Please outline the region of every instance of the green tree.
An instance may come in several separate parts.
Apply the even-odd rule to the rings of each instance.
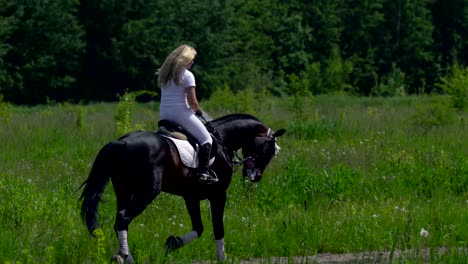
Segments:
[[[306,66],[303,76],[310,85],[310,90],[315,94],[338,93],[345,93],[354,94],[355,91],[350,83],[350,75],[353,71],[353,65],[351,61],[342,59],[339,48],[336,45],[331,51],[329,57],[323,64],[316,63]]]
[[[468,0],[452,0],[448,1],[442,0],[435,0],[432,6],[432,15],[434,23],[434,50],[442,67],[446,69],[457,63],[464,65],[468,65],[468,33],[466,29],[468,28]]]
[[[383,40],[381,44],[380,69],[379,75],[386,75],[392,71],[392,63],[396,63],[396,67],[402,70],[406,77],[405,79],[407,83],[406,88],[409,94],[420,92],[420,88],[427,84],[431,85],[434,79],[426,80],[435,65],[433,65],[434,59],[432,48],[433,41],[432,36],[433,31],[432,18],[430,11],[430,6],[431,0],[410,1],[396,0],[385,0],[384,7],[386,20],[380,29]]]
[[[12,45],[7,42],[15,26],[15,19],[11,14],[11,10],[14,5],[14,1],[2,1],[2,3],[0,6],[0,97],[4,98],[1,94],[5,93],[13,84],[13,79],[9,74],[6,67],[4,59],[5,55],[12,49]]]
[[[429,5],[433,0],[421,0],[419,1],[402,1],[402,20],[399,46],[397,46],[397,63],[404,73],[408,75],[407,81],[408,83],[407,92],[411,94],[427,92],[421,89],[432,89],[435,79],[430,77],[432,72],[436,70],[434,62],[434,55],[432,51],[433,39],[433,29],[432,18]]]
[[[342,55],[351,59],[353,66],[353,71],[350,77],[352,81],[351,85],[355,88],[358,93],[364,95],[368,95],[373,86],[374,80],[374,76],[379,74],[379,60],[382,48],[379,44],[382,40],[381,32],[385,19],[383,5],[384,0],[362,1],[347,0],[345,3],[346,11],[342,13],[344,27],[340,44]]]
[[[24,103],[28,104],[44,102],[48,100],[67,100],[74,95],[79,72],[81,55],[84,51],[83,32],[75,16],[77,1],[59,0],[50,2],[38,1],[14,1],[7,9],[13,14],[14,26],[7,38],[6,43],[10,48],[4,56],[5,67],[13,83],[5,88],[5,99],[18,103]]]
[[[157,52],[156,40],[166,37],[156,30],[155,25],[161,18],[157,16],[152,18],[153,13],[157,8],[158,3],[164,4],[165,1],[135,0],[81,0],[78,16],[86,32],[86,54],[83,60],[82,85],[81,96],[100,100],[115,100],[117,94],[121,94],[125,91],[141,89],[153,79],[154,75]],[[168,10],[168,15],[174,15],[176,11]]]

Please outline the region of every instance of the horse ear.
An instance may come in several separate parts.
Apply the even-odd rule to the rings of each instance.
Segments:
[[[279,130],[275,132],[274,131],[273,137],[276,137],[274,138],[282,136],[286,131],[285,129],[281,129]]]

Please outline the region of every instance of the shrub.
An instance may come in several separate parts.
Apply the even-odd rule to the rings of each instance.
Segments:
[[[149,91],[142,90],[140,91],[130,92],[126,91],[123,95],[119,96],[119,102],[117,106],[116,112],[114,116],[115,125],[117,136],[123,135],[135,129],[131,125],[131,120],[135,104],[135,101],[138,96],[145,95],[155,96],[157,93]]]
[[[445,105],[441,103],[432,103],[434,104],[417,106],[414,113],[410,117],[409,122],[413,125],[414,131],[419,132],[424,134],[433,128],[440,127],[454,123],[456,119],[455,114],[450,108]]]
[[[0,94],[0,122],[4,122],[7,123],[9,122],[11,117],[10,116],[10,110],[9,112],[10,105],[6,102],[3,101],[3,96],[4,95]]]
[[[441,78],[441,82],[437,83],[436,86],[440,88],[444,91],[451,96],[452,104],[456,109],[461,110],[466,107],[466,101],[468,97],[468,68],[463,68],[457,64],[455,64],[452,69],[452,72],[447,76]]]

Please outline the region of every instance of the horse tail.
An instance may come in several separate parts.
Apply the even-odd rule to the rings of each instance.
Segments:
[[[94,236],[93,231],[98,228],[98,205],[101,199],[101,197],[110,179],[112,172],[115,171],[114,166],[120,162],[115,162],[116,154],[121,153],[121,147],[125,144],[120,141],[114,141],[105,145],[99,152],[95,160],[88,178],[79,188],[84,188],[79,200],[82,202],[81,207],[81,217],[91,235]]]

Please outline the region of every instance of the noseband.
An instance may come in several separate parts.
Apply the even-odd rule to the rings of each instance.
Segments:
[[[238,159],[234,161],[233,159],[232,163],[234,167],[236,167],[240,165],[244,165],[244,167],[252,169],[255,168],[255,158],[254,158],[251,156],[245,157],[247,158],[243,158],[236,152],[234,152],[235,156]]]

